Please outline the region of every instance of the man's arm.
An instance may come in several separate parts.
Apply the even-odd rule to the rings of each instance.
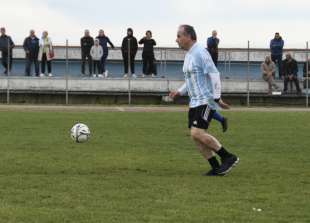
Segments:
[[[170,97],[173,99],[179,96],[182,96],[187,94],[187,92],[186,83],[184,83],[181,87],[177,88],[179,89],[175,91],[171,91],[169,94],[169,98]]]

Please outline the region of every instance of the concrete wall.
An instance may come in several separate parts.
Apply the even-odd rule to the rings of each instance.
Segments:
[[[11,77],[8,79],[4,77],[0,77],[0,91],[6,91],[7,87],[13,91],[53,92],[66,91],[66,90],[74,92],[111,92],[109,93],[128,92],[129,86],[132,92],[148,93],[161,94],[165,94],[171,90],[175,90],[184,83],[182,80],[152,79],[136,79],[130,80],[121,78],[121,79],[114,78],[112,79],[99,79],[89,78],[85,79],[73,78],[69,78],[66,85],[66,80],[64,77],[60,78],[47,78],[25,77]],[[244,80],[222,80],[222,93],[243,93],[247,92],[247,82]],[[267,93],[267,83],[263,81],[250,81],[250,91],[254,93]],[[279,86],[283,85],[282,82],[278,82]]]
[[[237,61],[247,61],[248,55],[247,49],[242,48],[224,48],[219,50],[219,61],[230,61],[232,62]],[[157,60],[176,61],[183,61],[185,53],[183,50],[176,48],[155,48],[155,56]],[[270,54],[269,49],[250,49],[250,61],[256,62],[260,62],[264,60],[265,56]],[[81,57],[80,47],[68,47],[68,59],[79,60]],[[306,51],[299,49],[287,49],[284,51],[290,51],[297,60],[301,62],[306,60]],[[108,60],[122,60],[122,57],[120,48],[116,48],[111,50],[110,48]],[[55,46],[55,59],[60,59],[62,60],[66,58],[66,50],[64,46]],[[18,46],[14,49],[13,54],[14,58],[21,59],[25,57],[24,51],[21,46]],[[137,60],[141,60],[141,55],[142,53],[140,48],[137,55]]]

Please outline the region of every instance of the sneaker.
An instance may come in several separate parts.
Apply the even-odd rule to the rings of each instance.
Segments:
[[[97,76],[100,78],[104,78],[104,75],[100,74]]]
[[[107,69],[104,73],[104,77],[107,78],[108,76],[108,71]]]
[[[221,165],[217,171],[217,174],[221,175],[225,175],[231,171],[234,166],[236,166],[239,162],[239,158],[237,156],[233,155],[229,157],[224,160],[223,161]]]
[[[125,78],[129,77],[128,76],[128,74],[126,73],[122,76]]]
[[[134,72],[132,75],[133,78],[137,78],[137,76]]]
[[[205,176],[223,176],[221,175],[220,175],[217,173],[218,169],[211,169],[211,170],[204,174],[202,175]]]
[[[96,78],[96,74],[91,75],[95,78]]]
[[[220,124],[222,124],[222,131],[225,132],[227,131],[228,127],[228,119],[224,117],[224,121]]]
[[[42,73],[38,76],[43,77],[46,75]]]
[[[157,76],[154,74],[151,75],[153,79],[154,78]]]
[[[142,74],[142,78],[145,78],[145,74]]]
[[[52,73],[49,73],[48,76],[51,77],[53,76]]]

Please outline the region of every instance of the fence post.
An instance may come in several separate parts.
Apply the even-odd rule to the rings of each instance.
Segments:
[[[132,76],[131,67],[131,56],[130,41],[130,37],[128,40],[128,105],[131,105],[131,80]]]
[[[7,104],[10,104],[10,72],[11,68],[10,61],[11,54],[10,49],[10,42],[8,37],[7,39],[8,54],[7,57]]]
[[[247,105],[249,108],[250,104],[250,41],[248,41],[247,52]]]
[[[309,57],[308,53],[309,49],[308,40],[306,43],[306,78],[305,76],[306,80],[306,106],[308,109],[309,105]]]
[[[68,86],[69,76],[68,78],[69,72],[69,65],[68,50],[68,39],[66,39],[66,73],[65,77],[66,83],[66,94],[65,92],[66,96],[65,94],[66,98],[66,105],[70,104],[69,103],[69,97]]]

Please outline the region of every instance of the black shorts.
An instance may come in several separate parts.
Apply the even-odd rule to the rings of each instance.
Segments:
[[[194,108],[190,108],[189,112],[188,113],[188,126],[189,128],[193,127],[201,129],[208,129],[209,125],[209,124],[211,121],[215,110],[211,110],[209,106],[207,105],[202,105]]]

